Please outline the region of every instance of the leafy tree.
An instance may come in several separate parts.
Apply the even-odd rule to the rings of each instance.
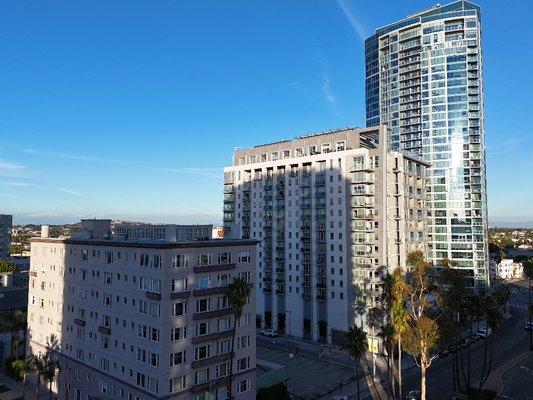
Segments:
[[[398,364],[397,368],[398,382],[398,393],[400,400],[402,397],[402,338],[404,336],[407,329],[408,315],[405,299],[407,292],[407,285],[401,269],[397,268],[392,275],[393,280],[391,289],[392,293],[391,321],[393,326],[395,338],[398,345]]]
[[[359,369],[360,359],[365,353],[367,349],[368,344],[367,340],[366,333],[362,328],[355,326],[350,327],[347,333],[347,341],[344,345],[343,348],[347,350],[351,357],[355,358],[355,378],[357,382],[357,399],[360,400],[360,390]]]
[[[15,255],[22,255],[24,251],[24,247],[22,244],[16,243],[12,243],[10,249],[10,254]]]
[[[237,321],[242,317],[243,309],[250,295],[251,289],[245,280],[241,278],[235,278],[229,287],[228,294],[228,300],[234,319],[233,326],[231,350],[229,382],[229,399],[233,399],[232,392],[233,370],[233,366],[235,355],[234,349],[237,324]]]
[[[16,310],[10,310],[4,313],[0,317],[0,328],[4,331],[10,332],[11,336],[11,350],[12,358],[18,358],[18,350],[20,338],[20,333],[26,331],[27,323],[27,313],[21,310]]]
[[[429,277],[430,273],[430,266],[424,259],[423,253],[419,251],[408,254],[407,263],[409,267],[409,279],[406,287],[407,289],[408,312],[407,327],[404,346],[407,352],[413,356],[421,371],[421,400],[426,400],[426,376],[428,368],[430,367],[434,358],[430,355],[433,349],[436,347],[439,336],[439,329],[435,320],[431,315],[430,311],[432,307],[429,297],[431,293],[431,286]]]
[[[26,360],[19,359],[12,362],[12,368],[16,373],[18,377],[22,382],[22,398],[25,399],[25,395],[27,380],[27,375],[34,370],[33,362],[31,357],[24,359]]]
[[[13,272],[17,270],[17,266],[14,264],[6,260],[0,260],[0,273],[7,272]]]

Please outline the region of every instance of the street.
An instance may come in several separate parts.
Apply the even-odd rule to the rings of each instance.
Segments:
[[[523,353],[528,351],[529,339],[524,327],[527,310],[528,301],[527,282],[523,281],[513,285],[519,290],[513,291],[509,302],[511,317],[503,322],[502,326],[494,332],[493,357],[492,371],[496,372],[499,368]],[[452,356],[434,362],[428,372],[428,399],[449,399],[453,391],[452,364],[451,366]],[[472,375],[471,380],[472,384],[479,382],[479,376],[482,369],[484,348],[483,342],[481,339],[471,347],[471,367]],[[420,376],[418,368],[412,368],[404,374],[404,393],[413,390],[419,389]],[[515,389],[517,393],[512,397],[516,400],[524,400],[533,394],[533,384],[524,384]],[[488,380],[496,386],[500,385],[501,377],[497,375]]]
[[[353,371],[354,362],[346,353],[330,346],[297,340],[291,340],[286,337],[268,338],[258,334],[257,343],[257,357],[281,364],[288,368],[291,379],[288,384],[289,390],[304,399],[326,399],[335,394],[343,394],[352,399],[356,398],[356,384]],[[492,372],[484,387],[493,389],[516,400],[524,400],[533,399],[533,384],[522,384],[533,380],[533,356],[528,354],[529,338],[524,326],[527,315],[528,300],[527,281],[512,283],[513,288],[509,302],[510,318],[504,320],[500,328],[493,333],[493,353]],[[436,359],[428,372],[428,400],[450,399],[453,393],[452,356]],[[380,386],[385,383],[386,364],[383,357],[376,358],[378,381],[375,386],[371,380],[372,363],[371,355],[367,355],[360,383],[362,398],[385,399],[384,388]],[[411,356],[403,355],[403,368],[404,395],[411,390],[420,390],[420,374]],[[471,346],[471,384],[475,386],[479,381],[483,365],[484,341],[480,340]],[[289,352],[296,354],[293,358],[288,357]]]

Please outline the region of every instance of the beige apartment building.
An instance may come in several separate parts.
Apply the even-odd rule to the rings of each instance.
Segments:
[[[257,263],[257,325],[280,330],[291,335],[338,344],[343,342],[347,329],[355,323],[368,326],[368,309],[379,305],[382,276],[398,267],[405,267],[407,253],[416,250],[427,252],[425,172],[428,165],[420,160],[387,149],[387,127],[380,126],[371,128],[349,128],[303,136],[297,138],[235,151],[232,166],[224,168],[224,229],[227,237],[260,240]]]
[[[59,380],[55,387],[64,399],[86,399],[91,398],[137,400],[157,399],[196,400],[207,398],[222,400],[228,398],[228,380],[233,319],[226,294],[232,279],[238,276],[247,280],[252,288],[252,295],[245,306],[242,318],[237,322],[232,391],[235,400],[255,399],[255,291],[256,240],[204,240],[174,241],[159,239],[127,239],[110,235],[110,220],[82,220],[82,230],[67,238],[36,238],[32,239],[28,310],[29,348],[35,354],[43,352],[47,344],[52,344],[61,364]]]

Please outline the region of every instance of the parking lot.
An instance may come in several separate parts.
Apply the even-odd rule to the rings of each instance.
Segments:
[[[329,390],[339,388],[341,381],[344,385],[354,380],[354,373],[352,369],[344,366],[335,365],[299,355],[294,355],[291,359],[286,351],[270,348],[258,343],[257,350],[257,358],[286,366],[289,374],[290,380],[287,385],[290,392],[295,394],[301,399],[318,399],[325,395]]]

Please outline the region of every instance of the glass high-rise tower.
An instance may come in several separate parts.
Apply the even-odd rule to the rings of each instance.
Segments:
[[[421,158],[432,165],[427,174],[429,260],[438,266],[445,257],[452,260],[468,275],[470,283],[481,289],[488,283],[488,255],[485,150],[485,141],[483,123],[483,97],[481,23],[480,7],[466,1],[459,1],[443,6],[438,5],[407,17],[402,20],[375,30],[375,34],[365,41],[366,71],[366,117],[368,127],[386,123],[390,128],[389,147]]]

